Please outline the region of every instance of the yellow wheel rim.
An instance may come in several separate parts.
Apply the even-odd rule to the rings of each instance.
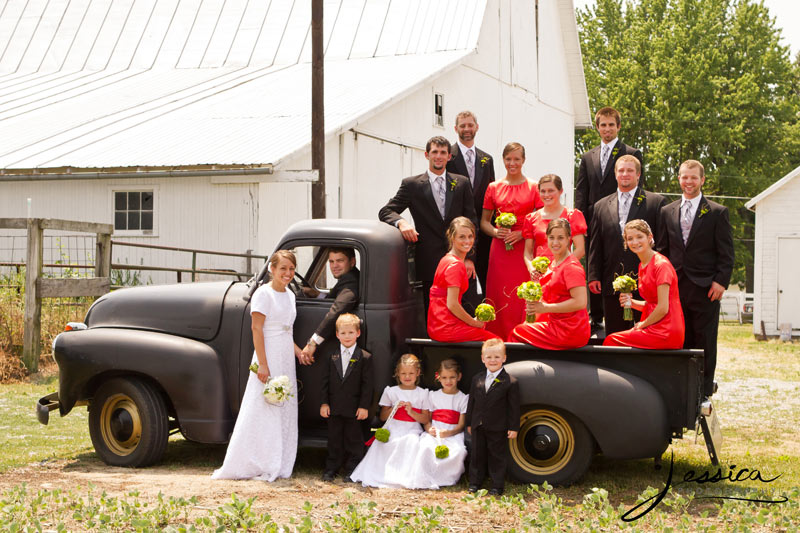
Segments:
[[[103,441],[110,451],[119,456],[126,456],[132,453],[137,447],[141,437],[142,425],[139,411],[134,401],[128,396],[124,394],[115,394],[109,398],[102,407],[100,418],[100,428]]]
[[[520,430],[516,439],[509,441],[509,445],[512,457],[516,464],[531,474],[545,476],[553,474],[564,468],[574,456],[575,438],[569,423],[558,413],[545,409],[536,409],[526,413],[521,417]]]

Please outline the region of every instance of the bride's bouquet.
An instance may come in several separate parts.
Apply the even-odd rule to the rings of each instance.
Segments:
[[[495,218],[495,222],[498,227],[506,228],[510,230],[517,222],[517,219],[514,213],[507,212],[509,213],[501,213]],[[506,250],[512,250],[515,245],[506,243],[505,246]]]
[[[620,275],[615,278],[612,285],[614,290],[621,293],[631,294],[637,289],[637,281],[632,277],[628,275]],[[634,319],[631,307],[630,300],[624,305],[623,318],[626,322]]]
[[[266,402],[270,404],[279,406],[284,404],[287,400],[293,396],[292,385],[287,375],[282,375],[275,377],[271,377],[265,385],[263,394]]]
[[[517,291],[517,295],[518,297],[527,301],[539,301],[542,297],[542,288],[540,283],[535,281],[526,281],[518,286]],[[529,314],[526,311],[526,322],[530,323],[535,322],[535,315]]]

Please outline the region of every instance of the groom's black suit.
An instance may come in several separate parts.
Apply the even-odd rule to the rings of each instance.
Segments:
[[[418,236],[415,253],[415,268],[416,280],[423,282],[423,294],[427,305],[428,295],[439,261],[447,252],[449,248],[446,231],[453,219],[460,216],[464,216],[477,223],[471,186],[468,178],[461,175],[446,172],[445,177],[446,192],[445,215],[443,220],[434,199],[428,172],[419,175],[405,178],[397,192],[379,212],[380,220],[395,227],[401,219],[400,214],[406,209],[410,210]]]
[[[711,302],[707,296],[713,281],[727,288],[730,280],[734,263],[734,248],[731,227],[727,208],[701,196],[686,244],[684,244],[680,224],[680,211],[682,200],[677,200],[664,207],[660,214],[660,231],[656,248],[670,259],[678,275],[680,299],[685,321],[685,335],[684,348],[704,348],[704,386],[706,395],[713,394],[713,380],[716,363],[717,341],[720,301]]]

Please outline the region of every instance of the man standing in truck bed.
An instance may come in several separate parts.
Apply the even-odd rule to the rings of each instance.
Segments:
[[[477,222],[471,185],[467,177],[447,172],[446,166],[451,157],[449,140],[441,136],[436,136],[427,141],[425,156],[429,164],[427,171],[419,175],[405,178],[397,192],[379,212],[380,220],[398,228],[406,242],[416,243],[415,261],[416,279],[422,283],[426,317],[429,301],[429,292],[439,260],[447,253],[448,243],[445,233],[451,221],[460,215],[469,218],[473,223]],[[474,262],[468,258],[466,264],[470,278],[475,276]],[[399,215],[408,208],[414,221],[414,226]]]

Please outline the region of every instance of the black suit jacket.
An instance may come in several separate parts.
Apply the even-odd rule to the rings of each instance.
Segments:
[[[475,166],[475,177],[472,186],[476,219],[479,224],[482,212],[484,197],[489,184],[495,180],[494,162],[492,156],[476,147],[475,148],[476,157]],[[475,245],[476,255],[476,266],[484,291],[488,266],[488,259],[492,238],[477,228],[477,236]],[[464,155],[460,151],[458,143],[454,143],[451,147],[452,158],[447,164],[446,171],[469,177]]]
[[[451,221],[458,216],[465,216],[477,224],[471,185],[467,177],[446,172],[446,195],[445,218],[441,217],[432,192],[427,172],[416,176],[405,178],[397,192],[379,212],[379,220],[394,226],[401,218],[400,213],[409,208],[414,221],[415,228],[419,235],[415,255],[416,280],[432,282],[439,261],[449,249],[446,232]]]
[[[727,288],[729,284],[734,264],[734,248],[728,208],[701,196],[687,242],[684,246],[680,224],[680,214],[681,200],[674,201],[660,211],[660,230],[657,246],[660,252],[669,258],[679,275],[683,273],[694,283],[701,287],[709,287],[714,281]]]
[[[578,175],[575,186],[575,208],[580,210],[585,215],[587,222],[592,219],[594,204],[617,190],[614,168],[617,159],[625,155],[632,155],[637,158],[643,167],[643,158],[640,150],[626,145],[619,139],[612,151],[604,173],[601,172],[601,145],[596,146],[583,154],[581,158]],[[638,185],[644,187],[643,171]]]
[[[336,284],[330,291],[325,299],[334,299],[333,304],[314,333],[327,340],[335,333],[335,322],[339,315],[345,313],[349,312],[355,308],[358,302],[360,273],[357,267],[354,267],[339,278]]]
[[[473,428],[481,427],[487,431],[518,431],[520,423],[520,403],[519,388],[517,380],[502,369],[488,391],[485,388],[485,383],[487,371],[480,372],[474,376],[470,388],[467,412],[465,417],[466,425]]]
[[[616,275],[627,274],[637,275],[639,262],[638,256],[629,250],[624,249],[618,214],[618,199],[616,190],[595,204],[591,224],[588,263],[589,267],[588,281],[600,281],[603,295],[614,295],[612,284]],[[626,222],[637,219],[643,219],[650,225],[656,243],[660,235],[659,218],[660,210],[665,204],[665,198],[658,194],[644,191],[641,186],[635,190]]]
[[[372,403],[374,391],[374,383],[371,354],[357,346],[354,351],[345,374],[342,374],[341,357],[341,347],[338,343],[335,350],[323,359],[323,367],[321,389],[321,404],[329,404],[332,416],[355,417],[358,408],[369,409]]]

